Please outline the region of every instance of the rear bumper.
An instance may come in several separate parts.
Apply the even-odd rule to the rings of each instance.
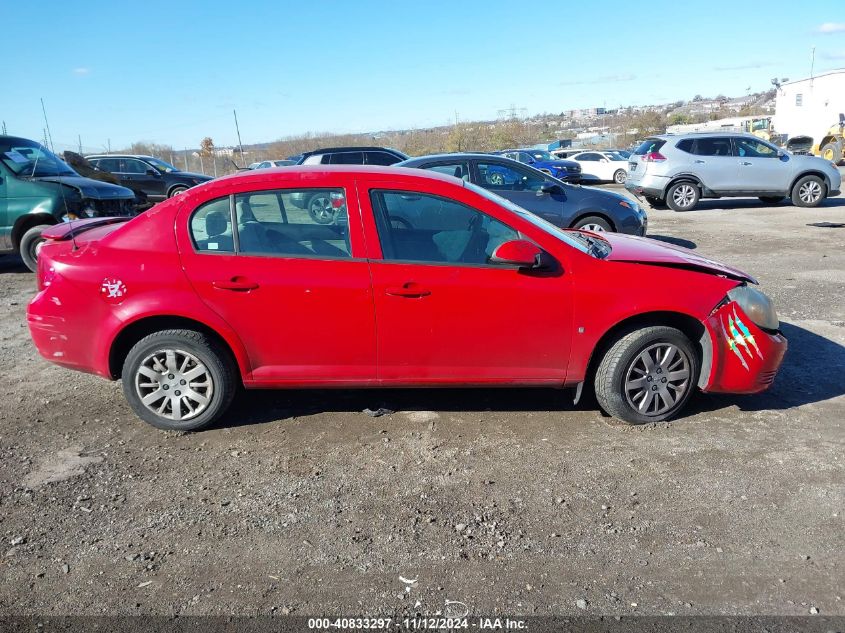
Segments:
[[[773,383],[787,349],[787,339],[779,332],[769,332],[759,329],[734,301],[716,310],[705,322],[712,345],[712,359],[710,375],[701,389],[706,392],[739,393],[751,394],[766,390]]]

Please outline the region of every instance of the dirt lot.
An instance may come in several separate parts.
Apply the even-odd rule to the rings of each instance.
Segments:
[[[118,385],[52,366],[36,355],[25,325],[25,305],[34,291],[34,279],[13,257],[0,258],[0,614],[391,614],[442,609],[447,600],[464,602],[473,614],[802,614],[845,615],[845,228],[822,228],[809,223],[845,223],[845,197],[814,210],[763,206],[756,201],[708,201],[693,213],[650,212],[650,235],[690,247],[752,272],[775,299],[791,346],[782,371],[770,392],[754,397],[698,396],[688,417],[658,426],[627,427],[571,402],[570,392],[537,390],[488,391],[264,392],[242,395],[223,426],[197,434],[162,433],[140,422],[125,404]],[[397,412],[374,419],[361,410],[382,406]]]

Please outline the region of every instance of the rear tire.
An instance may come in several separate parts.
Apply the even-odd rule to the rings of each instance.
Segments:
[[[613,174],[613,179],[616,184],[624,184],[627,178],[627,174],[625,170],[619,169]]]
[[[759,199],[763,203],[771,205],[777,204],[784,200],[786,196],[760,196]]]
[[[695,183],[687,181],[684,181],[673,184],[667,191],[666,202],[671,209],[677,212],[689,211],[695,208],[700,198],[700,192],[699,188]]]
[[[799,179],[795,184],[791,193],[791,197],[793,204],[799,207],[808,208],[816,207],[823,201],[826,196],[826,187],[822,179],[816,176],[810,175]]]
[[[160,429],[186,431],[198,430],[217,421],[229,407],[237,389],[236,365],[227,350],[215,340],[200,332],[180,329],[155,332],[142,339],[131,348],[124,362],[121,375],[124,394],[131,407],[141,419]]]
[[[680,330],[666,326],[652,326],[630,332],[615,342],[600,361],[594,380],[596,398],[601,408],[610,415],[631,424],[640,424],[663,421],[672,418],[683,409],[697,385],[700,368],[699,360],[691,342]]]
[[[575,223],[572,228],[587,230],[595,232],[614,232],[614,229],[606,219],[598,216],[586,216]]]
[[[189,188],[186,186],[176,186],[171,189],[168,195],[168,198],[171,198],[177,195],[184,193]]]
[[[35,226],[27,230],[22,236],[19,247],[19,252],[24,263],[30,271],[37,272],[37,259],[40,245],[45,241],[41,236],[41,232],[51,226],[45,224]]]

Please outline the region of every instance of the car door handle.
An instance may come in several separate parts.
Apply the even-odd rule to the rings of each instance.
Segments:
[[[739,164],[746,166],[748,166],[752,165],[752,163],[747,161],[743,161]]]
[[[234,278],[223,280],[216,280],[212,282],[212,286],[218,289],[236,291],[250,291],[258,288],[259,284],[242,277],[232,277]]]
[[[704,164],[707,162],[703,160],[695,160],[694,162],[697,164]]]
[[[422,287],[418,284],[414,282],[408,282],[399,287],[388,287],[385,291],[387,295],[411,298],[419,298],[430,295],[430,291]]]

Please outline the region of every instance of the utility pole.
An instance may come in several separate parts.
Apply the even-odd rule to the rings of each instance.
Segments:
[[[811,61],[810,76],[811,82],[813,78],[815,53],[816,48],[817,47],[813,46],[811,52]]]
[[[44,101],[42,96],[41,100],[42,110],[44,118],[46,128],[46,132],[45,136],[48,141],[49,139],[49,144],[51,151],[55,151],[54,149],[48,121]]]
[[[110,154],[111,154],[111,146],[110,139],[111,138],[107,139],[107,153]]]
[[[241,155],[242,163],[244,160],[244,154],[241,139],[238,122],[236,110],[233,109],[235,123],[238,140],[239,150]]]
[[[184,148],[185,168],[186,171],[189,171],[188,155],[188,151],[187,148]]]
[[[7,135],[7,129],[5,120],[3,120],[2,123],[2,133],[3,135]]]
[[[78,134],[78,146],[79,154],[82,155],[82,149],[81,134]]]

